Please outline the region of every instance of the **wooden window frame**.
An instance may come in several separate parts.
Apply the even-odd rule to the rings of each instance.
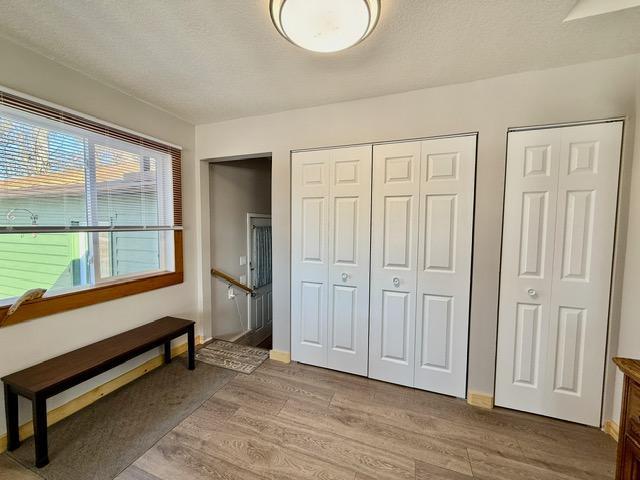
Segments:
[[[174,223],[178,229],[174,230],[174,271],[148,273],[132,278],[125,278],[104,284],[98,284],[78,290],[23,303],[10,317],[6,315],[11,305],[0,306],[0,328],[30,320],[121,298],[183,283],[184,279],[183,250],[182,213],[181,164],[181,149],[101,121],[62,107],[0,89],[0,104],[78,127],[107,136],[153,149],[171,155],[172,162]]]

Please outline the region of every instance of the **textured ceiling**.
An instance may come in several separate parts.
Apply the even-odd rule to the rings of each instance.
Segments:
[[[371,37],[356,47],[340,53],[320,55],[301,50],[282,39],[271,25],[267,0],[2,0],[0,35],[136,97],[164,109],[192,123],[202,123],[473,80],[529,70],[541,69],[640,52],[640,7],[563,23],[576,0],[382,0],[381,21]]]

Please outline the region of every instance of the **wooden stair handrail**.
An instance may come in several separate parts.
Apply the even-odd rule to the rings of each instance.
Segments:
[[[211,270],[211,274],[218,277],[235,286],[243,290],[245,293],[253,295],[254,294],[254,290],[242,283],[237,280],[231,276],[219,270],[212,268]]]

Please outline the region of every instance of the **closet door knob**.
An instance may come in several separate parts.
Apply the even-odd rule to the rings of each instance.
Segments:
[[[396,288],[399,287],[400,283],[400,279],[398,277],[394,277],[392,281],[393,281],[393,284]]]
[[[350,276],[347,272],[343,272],[341,275],[342,281],[346,283]]]
[[[537,296],[537,291],[535,289],[530,288],[527,292],[530,297],[534,297]]]

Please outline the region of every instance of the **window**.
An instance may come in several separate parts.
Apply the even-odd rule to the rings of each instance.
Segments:
[[[43,288],[47,290],[45,297],[66,296],[68,304],[70,295],[88,290],[134,282],[156,276],[170,276],[169,282],[182,281],[180,175],[180,150],[80,116],[0,91],[0,325],[3,317],[2,305],[8,305],[30,288]],[[125,295],[130,290],[115,289],[117,296]],[[165,286],[155,280],[152,285]]]

